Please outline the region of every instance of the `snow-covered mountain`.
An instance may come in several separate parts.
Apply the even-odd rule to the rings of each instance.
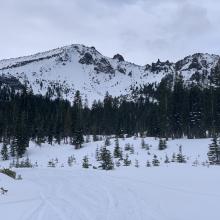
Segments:
[[[149,65],[141,66],[125,61],[123,57],[118,54],[111,58],[106,57],[101,54],[93,47],[87,47],[83,45],[76,45],[76,44],[29,56],[5,60],[0,61],[0,85],[7,84],[19,89],[23,83],[32,88],[35,94],[48,94],[52,97],[60,96],[71,101],[76,90],[80,90],[83,97],[87,97],[90,103],[95,99],[102,99],[107,91],[114,96],[130,96],[133,88],[137,89],[152,83],[158,84],[162,78],[170,74],[174,76],[181,73],[185,82],[190,83],[194,82],[204,85],[208,84],[211,71],[220,63],[218,55],[203,54],[199,53],[184,58],[184,59],[174,63],[168,61],[164,62],[158,61]]]

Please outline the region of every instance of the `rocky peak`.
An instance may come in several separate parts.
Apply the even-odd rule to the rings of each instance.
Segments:
[[[120,62],[121,62],[125,61],[123,56],[119,54],[117,54],[113,56],[113,59],[118,60]]]

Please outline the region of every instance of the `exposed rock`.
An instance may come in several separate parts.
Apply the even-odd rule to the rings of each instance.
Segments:
[[[94,70],[98,73],[100,72],[107,73],[111,73],[111,74],[115,73],[115,71],[108,60],[104,58],[101,58],[99,62],[97,62],[95,68],[94,66]]]
[[[94,61],[92,55],[90,53],[86,52],[83,57],[79,60],[79,63],[89,65],[94,63]]]
[[[3,75],[0,75],[0,86],[5,85],[13,89],[18,90],[22,89],[24,87],[18,79],[12,76],[10,77],[7,76],[7,77]]]
[[[120,62],[125,61],[122,55],[118,54],[114,55],[113,59],[116,59]]]

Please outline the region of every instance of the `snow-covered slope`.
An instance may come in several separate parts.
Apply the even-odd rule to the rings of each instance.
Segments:
[[[218,219],[219,213],[218,208],[220,200],[219,187],[220,176],[218,166],[203,166],[201,163],[207,160],[207,156],[208,146],[212,140],[208,139],[190,139],[169,140],[167,143],[168,149],[161,151],[158,150],[158,146],[159,140],[154,138],[145,138],[145,143],[150,145],[149,151],[141,148],[141,138],[133,138],[120,139],[119,143],[122,150],[128,143],[134,147],[134,153],[128,152],[123,150],[123,154],[128,153],[132,162],[131,166],[127,167],[121,166],[112,171],[94,170],[91,165],[89,169],[82,169],[82,158],[87,154],[92,165],[97,165],[95,158],[96,147],[100,148],[105,141],[92,142],[85,144],[83,149],[75,150],[72,145],[51,146],[43,143],[41,147],[36,146],[32,143],[27,153],[32,162],[38,161],[38,167],[21,169],[15,169],[18,174],[21,174],[23,180],[13,180],[1,174],[0,175],[0,186],[8,190],[7,195],[0,195],[0,209],[1,217],[5,220],[43,220],[47,219],[62,220],[73,220],[77,219],[88,220],[119,220],[123,219],[130,220],[171,220]],[[178,152],[178,147],[181,143],[183,147],[183,153],[187,158],[187,164],[181,164],[175,163],[164,164],[165,155],[171,158],[172,154]],[[162,164],[158,167],[146,167],[146,160],[151,161],[155,153]],[[75,155],[76,161],[72,166],[68,166],[67,161],[70,155]],[[47,167],[48,161],[57,158],[56,167]],[[111,144],[108,148],[111,152],[114,147],[114,139],[111,139]],[[1,167],[8,167],[9,161],[4,162],[0,161]],[[136,158],[139,162],[139,168],[134,167]],[[197,166],[192,166],[192,161],[198,160]]]
[[[203,75],[202,81],[203,85],[207,83],[207,77],[219,61],[219,55],[201,54],[196,54],[187,57],[175,63],[157,61],[157,62],[150,65],[140,66],[124,61],[124,58],[118,54],[111,58],[106,57],[101,54],[93,47],[87,47],[83,45],[72,45],[41,53],[35,55],[0,61],[0,84],[1,78],[16,77],[22,84],[26,84],[32,88],[35,94],[44,94],[48,93],[52,97],[60,96],[72,100],[76,90],[80,90],[84,99],[86,96],[91,103],[95,99],[102,99],[107,91],[114,96],[124,95],[129,97],[131,94],[131,88],[140,88],[144,85],[152,83],[159,83],[163,77],[169,74],[173,75],[181,73],[186,82],[198,80],[197,74]]]

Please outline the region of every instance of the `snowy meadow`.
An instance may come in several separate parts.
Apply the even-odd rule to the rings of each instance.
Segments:
[[[138,219],[171,219],[176,220],[189,219],[206,219],[218,217],[218,205],[220,201],[218,190],[220,179],[218,166],[209,165],[207,154],[211,143],[211,139],[187,139],[163,140],[156,138],[143,138],[137,137],[123,138],[103,137],[99,136],[97,141],[92,141],[93,138],[89,136],[81,149],[76,150],[72,145],[66,144],[59,145],[55,143],[51,145],[45,143],[40,145],[32,142],[24,157],[18,160],[14,158],[0,162],[1,168],[9,168],[17,173],[16,179],[0,173],[0,187],[8,191],[0,196],[0,211],[5,220],[18,219],[26,220],[45,219],[65,220],[70,219],[106,219],[111,220],[124,219],[129,220]],[[106,158],[107,162],[103,162],[102,157]],[[108,156],[110,152],[110,163]]]

